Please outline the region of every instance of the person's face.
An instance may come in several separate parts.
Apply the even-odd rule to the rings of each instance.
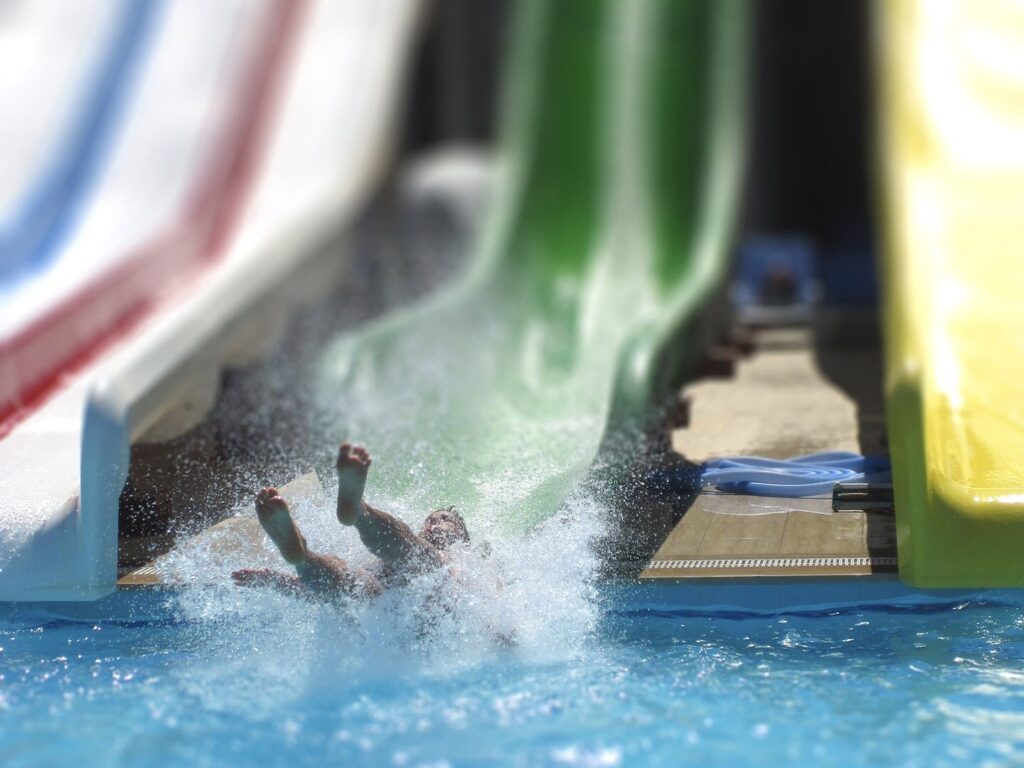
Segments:
[[[468,541],[468,535],[461,517],[455,512],[448,510],[438,510],[430,514],[423,525],[421,536],[439,549],[443,549],[460,540]]]

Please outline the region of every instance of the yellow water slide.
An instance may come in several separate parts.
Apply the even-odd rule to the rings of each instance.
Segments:
[[[901,579],[921,587],[1024,586],[1024,2],[1005,0],[887,0],[877,3],[880,108],[879,145],[884,228],[883,271],[887,417],[893,469]]]

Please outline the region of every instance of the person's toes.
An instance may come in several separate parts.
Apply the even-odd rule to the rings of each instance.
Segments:
[[[284,498],[280,496],[276,488],[268,488],[261,491],[257,496],[255,505],[258,517],[262,519],[271,515],[278,510],[282,509],[287,510],[287,504]]]
[[[272,488],[264,488],[259,491],[256,496],[256,504],[258,508],[267,505],[276,494],[276,489]]]

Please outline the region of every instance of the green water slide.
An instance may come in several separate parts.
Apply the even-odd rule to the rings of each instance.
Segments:
[[[737,206],[744,151],[747,6],[741,0],[535,0],[519,5],[506,94],[504,132],[493,211],[465,276],[440,295],[339,340],[324,357],[318,388],[325,432],[362,441],[377,457],[367,490],[370,499],[414,516],[442,504],[456,504],[474,527],[509,533],[525,530],[556,512],[607,445],[621,444],[677,380],[698,351],[702,312],[722,286]]]

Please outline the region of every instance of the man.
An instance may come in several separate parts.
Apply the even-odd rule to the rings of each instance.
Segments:
[[[470,541],[464,520],[451,508],[438,510],[429,514],[418,535],[405,523],[391,515],[372,507],[362,499],[371,457],[365,449],[345,442],[340,447],[337,462],[338,487],[337,516],[342,524],[355,526],[364,545],[383,562],[377,574],[349,565],[344,559],[311,551],[291,516],[287,504],[275,488],[265,488],[256,496],[256,508],[259,521],[286,561],[295,567],[296,575],[292,576],[268,569],[243,569],[232,574],[235,583],[242,586],[270,586],[290,594],[328,599],[343,595],[370,597],[378,595],[387,587],[402,582],[409,576],[448,565],[447,549],[457,541]]]

